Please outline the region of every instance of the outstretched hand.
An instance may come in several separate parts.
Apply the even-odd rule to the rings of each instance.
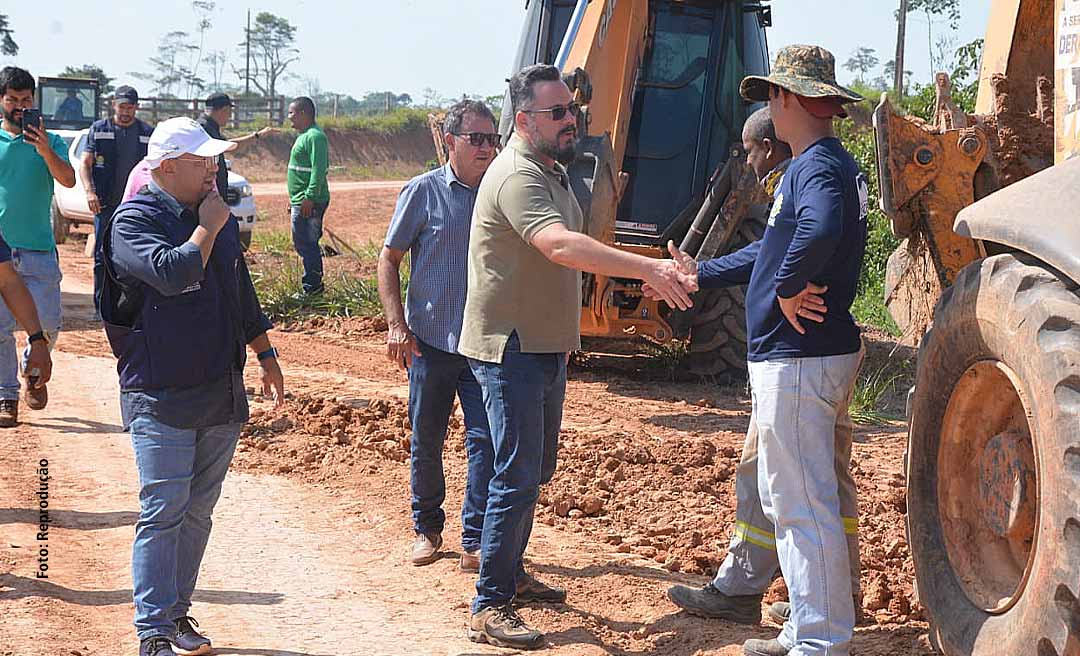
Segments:
[[[673,259],[663,261],[672,263],[667,267],[674,267],[675,279],[681,292],[669,299],[669,295],[662,292],[649,280],[645,280],[641,292],[649,299],[666,301],[670,307],[684,310],[694,305],[688,295],[698,290],[698,264],[694,259],[674,245],[673,241],[668,241],[667,248]]]
[[[807,283],[806,288],[798,294],[789,298],[777,297],[782,312],[787,320],[799,334],[805,334],[806,330],[799,321],[799,317],[822,324],[827,308],[822,296],[827,290],[827,286],[821,286],[811,283]]]

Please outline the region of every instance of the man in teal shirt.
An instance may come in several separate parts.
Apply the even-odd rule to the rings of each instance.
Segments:
[[[322,234],[323,219],[330,200],[327,178],[328,162],[328,143],[325,134],[315,123],[315,105],[309,97],[298,97],[289,105],[288,117],[292,127],[299,133],[291,150],[287,176],[287,187],[290,198],[293,245],[303,261],[304,273],[302,280],[303,291],[311,296],[323,292],[323,271],[322,252],[319,244]]]
[[[0,127],[0,230],[12,250],[11,261],[34,300],[48,344],[54,344],[60,328],[60,286],[61,274],[50,221],[50,211],[54,180],[69,188],[75,186],[75,173],[68,160],[66,144],[58,135],[47,133],[43,124],[23,126],[23,111],[33,106],[35,81],[28,71],[15,67],[0,69],[0,107],[3,115]],[[20,359],[17,354],[14,333],[18,322],[6,306],[0,306],[0,427],[15,426],[18,417],[19,377]],[[44,408],[48,399],[45,385],[27,386],[26,401],[31,410]],[[22,354],[21,363],[25,369],[30,352],[29,348]]]

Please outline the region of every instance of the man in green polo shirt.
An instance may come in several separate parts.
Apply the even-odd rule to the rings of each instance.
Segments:
[[[471,226],[468,265],[468,287],[459,352],[468,357],[471,369],[482,388],[495,454],[495,473],[490,482],[480,549],[481,562],[469,631],[471,640],[520,649],[539,647],[543,635],[526,626],[511,604],[515,600],[564,601],[566,592],[543,584],[525,572],[522,557],[530,535],[539,486],[554,476],[566,377],[567,352],[580,348],[581,271],[644,280],[670,305],[685,309],[696,286],[671,260],[654,259],[616,250],[583,234],[583,213],[569,186],[565,165],[574,159],[579,109],[556,67],[535,64],[520,71],[509,82],[516,134],[488,169],[479,187]]]
[[[298,97],[290,104],[288,115],[292,127],[299,133],[291,150],[287,176],[287,188],[290,198],[293,245],[303,261],[304,271],[302,282],[303,291],[307,294],[320,294],[323,290],[323,271],[322,252],[319,244],[322,234],[323,221],[330,199],[327,179],[328,163],[328,142],[326,136],[315,122],[315,105],[309,97]]]
[[[50,220],[50,211],[54,180],[69,188],[75,186],[75,173],[68,160],[66,144],[58,135],[47,133],[43,124],[23,126],[23,111],[33,106],[35,80],[28,71],[15,67],[0,69],[0,105],[3,115],[0,127],[0,230],[12,250],[11,261],[32,295],[48,344],[54,344],[61,325],[60,270]],[[19,358],[14,337],[17,321],[6,306],[0,306],[0,427],[15,426],[18,417],[19,377],[20,362],[24,369],[30,353],[29,347]],[[32,409],[44,408],[48,399],[46,386],[40,385],[26,389],[26,403]]]

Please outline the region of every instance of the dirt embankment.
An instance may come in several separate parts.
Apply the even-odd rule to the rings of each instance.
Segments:
[[[385,134],[368,131],[328,128],[324,129],[329,142],[330,176],[342,178],[375,177],[386,179],[405,179],[425,170],[427,163],[436,157],[430,131],[425,126],[406,130],[397,134]],[[292,131],[268,134],[242,147],[231,157],[233,170],[245,176],[249,181],[258,182],[280,181],[285,178],[289,154],[296,136]]]

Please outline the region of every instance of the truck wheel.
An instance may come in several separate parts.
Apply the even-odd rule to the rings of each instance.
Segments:
[[[997,654],[1080,655],[1080,443],[1080,301],[1076,284],[1035,258],[1021,254],[1003,254],[970,264],[942,296],[920,350],[907,456],[908,531],[919,597],[946,656]]]
[[[50,212],[51,224],[55,243],[60,244],[65,243],[70,232],[71,223],[63,215],[60,211],[55,198],[52,200]]]
[[[252,231],[244,231],[239,233],[240,244],[241,244],[243,250],[246,251],[250,249],[252,238]]]
[[[745,378],[747,370],[746,360],[747,352],[745,322],[745,298],[742,287],[700,290],[694,297],[695,306],[700,306],[700,310],[691,317],[689,352],[686,369],[691,373],[700,376]]]

